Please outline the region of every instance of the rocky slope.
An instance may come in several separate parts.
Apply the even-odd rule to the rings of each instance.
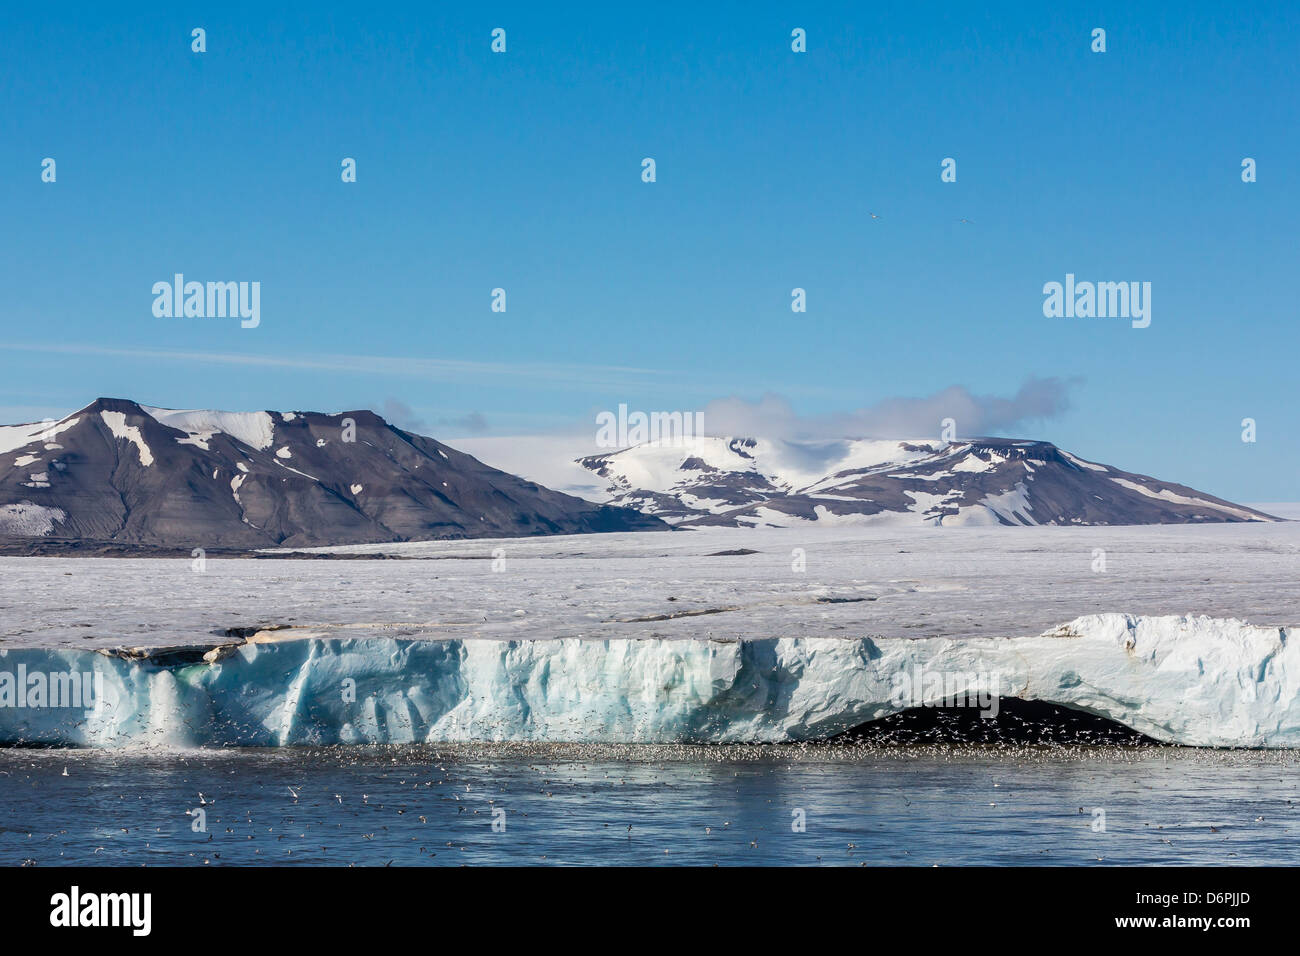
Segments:
[[[665,529],[663,522],[624,508],[587,502],[492,468],[437,441],[396,428],[372,412],[312,413],[181,411],[145,407],[126,400],[102,398],[59,421],[0,428],[0,542],[95,542],[166,548],[247,549],[278,546],[303,547],[351,543]]]

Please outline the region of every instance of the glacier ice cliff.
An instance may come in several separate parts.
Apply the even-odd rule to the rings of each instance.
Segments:
[[[688,742],[774,742],[822,739],[918,703],[939,703],[923,696],[901,704],[897,693],[901,674],[957,675],[1001,696],[1049,702],[1109,718],[1163,742],[1212,747],[1300,748],[1300,656],[1286,628],[1252,626],[1234,619],[1205,617],[1142,617],[1110,613],[1081,617],[1037,637],[948,639],[794,637],[735,641],[643,638],[595,640],[405,639],[287,631],[261,632],[243,642],[181,650],[143,652],[24,648],[0,652],[0,743],[108,747],[144,744],[175,746],[265,746],[472,741]],[[54,706],[53,685],[69,674],[95,674],[92,706]],[[17,675],[46,687],[18,704]]]

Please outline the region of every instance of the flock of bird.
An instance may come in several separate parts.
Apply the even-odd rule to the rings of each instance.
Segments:
[[[1223,844],[1269,826],[1289,826],[1300,794],[1279,798],[1267,819],[1254,798],[1223,819],[1162,822],[1161,788],[1177,787],[1196,768],[1225,769],[1245,760],[1264,773],[1276,766],[1280,781],[1294,780],[1299,758],[1286,752],[1205,751],[1178,747],[1008,744],[993,749],[950,742],[897,745],[844,738],[832,743],[752,745],[481,744],[175,751],[147,748],[134,752],[0,751],[0,787],[22,786],[38,797],[39,811],[0,801],[0,863],[147,862],[210,865],[255,863],[377,865],[397,863],[573,862],[588,853],[603,862],[790,862],[849,864],[967,862],[969,852],[939,853],[924,832],[944,811],[979,829],[1003,833],[1008,853],[1023,853],[1025,820],[1046,813],[1056,836],[1035,851],[1049,858],[1102,861],[1157,844],[1175,855],[1212,840]],[[1033,801],[1041,774],[1077,761],[1083,774],[1128,766],[1144,818],[1119,841],[1091,830],[1091,806],[1042,808]],[[791,829],[791,808],[807,809],[807,830]],[[40,824],[63,819],[91,822],[80,830]],[[1098,794],[1120,821],[1120,798]],[[125,767],[131,767],[131,792],[122,792]],[[831,765],[854,765],[848,779]]]

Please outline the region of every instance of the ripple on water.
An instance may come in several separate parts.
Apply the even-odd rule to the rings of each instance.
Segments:
[[[510,744],[174,751],[149,749],[120,751],[0,750],[0,863],[78,864],[490,864],[495,863],[952,865],[956,864],[1299,863],[1297,755],[1287,751],[1210,751],[1174,747],[940,743],[914,746],[845,741],[836,743],[746,746]]]

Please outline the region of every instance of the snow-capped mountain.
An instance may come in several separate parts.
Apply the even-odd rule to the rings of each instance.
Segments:
[[[142,406],[130,401],[102,398],[59,421],[0,427],[0,539],[65,539],[156,547],[249,548],[457,538],[665,529],[663,522],[630,510],[565,495],[498,470],[434,440],[398,429],[368,410],[339,413],[180,411]]]
[[[700,437],[665,443],[649,443],[578,460],[580,464],[607,483],[612,500],[680,526],[784,526],[805,523],[889,523],[945,525],[1110,525],[1197,522],[1273,521],[1272,516],[1185,487],[1080,459],[1047,442],[986,438],[956,442],[872,440],[798,442],[757,439]]]

